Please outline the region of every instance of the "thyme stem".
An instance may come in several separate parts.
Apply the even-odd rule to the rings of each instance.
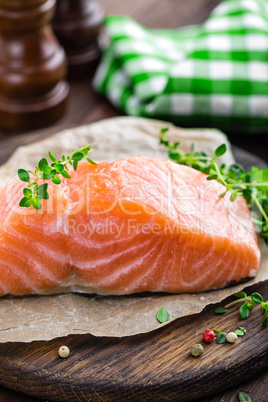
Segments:
[[[223,307],[227,309],[228,308],[238,303],[242,303],[246,301],[250,301],[251,299],[251,298],[250,296],[243,298],[242,298],[234,301],[230,303]]]

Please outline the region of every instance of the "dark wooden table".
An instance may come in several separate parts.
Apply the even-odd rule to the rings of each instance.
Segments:
[[[106,10],[106,14],[111,14],[128,15],[145,25],[151,28],[174,28],[185,25],[201,23],[205,20],[211,11],[221,0],[134,0],[99,0]],[[71,90],[68,110],[64,118],[52,127],[48,128],[48,131],[54,131],[63,127],[68,127],[86,124],[105,118],[119,115],[121,113],[110,105],[107,101],[94,93],[91,86],[91,79],[89,78],[80,82],[71,82]],[[202,402],[232,402],[237,401],[237,394],[241,390],[251,395],[252,402],[266,402],[268,399],[267,395],[268,383],[268,373],[265,372],[256,378],[253,372],[251,381],[223,392],[212,397],[203,399]],[[236,145],[268,161],[268,132],[266,134],[250,136],[227,133],[232,144]],[[26,133],[10,132],[4,131],[0,129],[0,147],[3,155],[1,163],[3,163],[15,149],[18,145],[27,143],[43,135],[39,133],[25,137]],[[37,401],[37,399],[14,392],[0,386],[0,402],[26,402]],[[16,136],[16,141],[14,146],[14,139]]]

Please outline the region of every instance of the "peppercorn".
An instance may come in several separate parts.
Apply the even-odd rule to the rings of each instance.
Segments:
[[[226,337],[227,341],[230,343],[235,343],[238,338],[236,334],[233,332],[229,332]]]
[[[59,356],[63,358],[67,358],[69,356],[70,352],[69,348],[66,346],[61,346],[58,351]]]
[[[203,334],[203,339],[208,343],[212,342],[215,338],[215,334],[213,330],[211,329],[207,329]]]
[[[191,346],[190,351],[191,355],[195,357],[198,357],[202,355],[204,350],[201,344],[195,344]]]

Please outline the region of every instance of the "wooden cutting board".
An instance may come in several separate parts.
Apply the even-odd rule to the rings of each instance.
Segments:
[[[240,322],[237,308],[228,311],[225,315],[219,316],[214,314],[215,306],[208,306],[202,313],[177,320],[159,330],[146,334],[119,339],[113,338],[97,338],[90,335],[78,335],[55,339],[48,342],[33,342],[29,344],[17,343],[8,343],[0,345],[0,383],[12,389],[50,401],[167,401],[188,401],[207,396],[237,384],[243,383],[268,367],[268,328],[261,325],[262,317],[260,308],[256,307],[247,320]],[[207,345],[202,339],[202,334],[206,328],[217,328],[226,332],[235,330],[240,326],[244,326],[248,332],[234,344],[218,345],[215,341]],[[0,163],[4,162],[14,149],[19,145],[25,144],[48,135],[41,132],[34,137],[30,135],[12,139],[1,145],[0,156]],[[253,165],[266,165],[261,160],[239,149],[234,149],[236,159],[246,167]],[[247,293],[260,292],[268,301],[268,287],[266,282],[247,288]],[[195,343],[201,343],[204,347],[204,355],[199,358],[192,357],[189,352],[190,346]],[[61,345],[67,345],[72,351],[67,359],[59,359],[57,351]],[[219,305],[228,303],[231,297]],[[257,402],[266,402],[266,395],[263,400]]]

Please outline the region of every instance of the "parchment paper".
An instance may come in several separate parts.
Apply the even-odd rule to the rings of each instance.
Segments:
[[[156,319],[156,313],[163,305],[170,315],[168,323],[180,317],[201,312],[206,305],[219,302],[228,296],[245,287],[268,279],[268,250],[262,240],[260,240],[261,257],[261,265],[256,278],[244,284],[221,290],[195,294],[172,295],[164,294],[133,295],[124,297],[120,296],[101,296],[69,293],[51,296],[37,296],[15,297],[8,296],[0,299],[0,343],[7,342],[29,342],[35,340],[47,340],[71,334],[83,334],[90,333],[96,336],[103,336],[122,337],[151,331],[167,324],[160,324]],[[226,137],[218,130],[179,129],[168,123],[139,118],[127,117],[121,117],[101,121],[90,125],[64,131],[37,143],[18,148],[8,162],[0,168],[1,185],[10,180],[10,176],[15,175],[18,168],[33,168],[42,157],[50,150],[57,156],[70,153],[75,149],[89,143],[93,144],[95,160],[113,160],[130,155],[138,155],[168,158],[166,148],[159,145],[159,127],[170,127],[170,141],[180,141],[182,149],[189,152],[192,141],[196,144],[196,149],[212,154],[215,148],[224,142],[228,145],[228,152],[222,158],[222,162],[229,164],[233,162],[233,157]]]

